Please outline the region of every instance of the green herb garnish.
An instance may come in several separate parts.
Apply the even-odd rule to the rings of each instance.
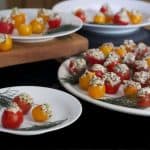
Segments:
[[[133,108],[140,108],[137,106],[137,102],[136,98],[130,98],[123,96],[122,97],[114,98],[113,98],[100,99],[101,101],[113,104],[117,105],[122,106]]]

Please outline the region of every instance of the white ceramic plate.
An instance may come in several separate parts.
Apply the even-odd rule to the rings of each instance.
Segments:
[[[61,2],[55,5],[53,9],[55,11],[63,12],[67,12],[71,13],[77,9],[77,8],[81,8],[85,10],[87,14],[88,18],[88,20],[91,20],[91,18],[99,9],[102,4],[107,3],[110,5],[114,13],[115,12],[119,11],[122,8],[126,8],[130,10],[135,9],[133,10],[138,10],[143,13],[144,18],[142,23],[137,25],[128,25],[124,26],[116,25],[102,25],[90,24],[86,23],[84,24],[84,28],[91,31],[106,34],[127,34],[135,31],[142,27],[149,25],[150,25],[150,21],[149,16],[150,18],[150,13],[149,9],[150,7],[150,3],[142,2],[144,1],[128,0],[69,0],[67,1]]]
[[[78,119],[79,116],[81,115],[82,109],[81,105],[78,100],[74,97],[66,93],[59,90],[44,87],[28,86],[19,86],[15,87],[10,87],[9,89],[18,91],[18,93],[25,92],[29,94],[33,97],[34,101],[34,103],[39,104],[47,103],[51,105],[53,115],[51,119],[48,121],[55,122],[53,121],[64,120],[65,118],[65,121],[59,124],[52,127],[48,127],[43,129],[38,130],[28,131],[20,130],[22,131],[16,130],[14,130],[3,128],[0,122],[0,130],[1,132],[5,132],[13,134],[22,135],[33,135],[40,134],[56,130],[63,128],[71,124]],[[31,112],[25,116],[24,121],[20,128],[29,127],[32,125],[38,124],[36,122],[32,120],[31,113]],[[0,92],[6,91],[8,88],[2,88],[4,89],[0,89]],[[0,111],[0,117],[1,115],[3,110]],[[43,124],[39,124],[37,125],[41,125]]]
[[[62,25],[69,24],[76,26],[76,28],[67,30],[68,31],[63,31],[48,35],[34,35],[36,34],[29,36],[19,36],[17,32],[16,34],[15,31],[12,36],[13,39],[18,42],[27,43],[44,42],[55,38],[58,37],[59,37],[71,34],[77,31],[82,27],[82,23],[80,19],[79,19],[73,15],[72,14],[60,13],[60,15],[62,19]],[[25,22],[29,22],[38,15],[37,14],[38,9],[20,9],[21,11],[25,13],[27,17],[27,21]],[[0,17],[3,16],[9,16],[11,12],[10,8],[9,10],[0,10]]]
[[[69,61],[73,58],[71,58],[67,60],[63,63],[61,65],[59,68],[58,73],[58,78],[63,87],[67,89],[68,91],[84,100],[93,104],[109,109],[130,114],[132,114],[144,116],[150,116],[150,108],[143,109],[133,108],[126,107],[112,104],[105,102],[97,100],[94,99],[88,96],[87,92],[84,91],[80,89],[78,85],[73,85],[69,83],[63,81],[62,79],[67,77],[69,74],[68,69],[67,71],[67,67],[69,63]],[[123,96],[123,91],[121,87],[116,95],[111,95],[107,94],[106,97],[109,98],[107,97],[111,98],[115,98]]]

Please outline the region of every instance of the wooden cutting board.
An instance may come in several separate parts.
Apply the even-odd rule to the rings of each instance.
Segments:
[[[88,40],[84,37],[78,34],[73,34],[71,35],[55,39],[47,42],[27,44],[28,43],[14,43],[14,46],[12,50],[8,52],[0,52],[0,65],[1,69],[3,67],[15,65],[20,64],[35,62],[44,60],[61,58],[68,57],[82,52],[88,48]]]

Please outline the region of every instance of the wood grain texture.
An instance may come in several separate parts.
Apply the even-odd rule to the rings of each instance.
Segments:
[[[56,38],[56,39],[46,42],[30,44],[20,43],[15,43],[13,48],[11,51],[7,52],[1,52],[0,55],[0,67],[12,66],[12,65],[28,63],[34,62],[51,59],[63,58],[78,54],[84,51],[88,48],[88,40],[84,37],[80,35],[76,34],[73,34],[68,36],[60,38]]]

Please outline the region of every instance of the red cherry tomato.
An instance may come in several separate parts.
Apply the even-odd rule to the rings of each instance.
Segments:
[[[120,86],[120,83],[116,84],[117,85],[112,85],[108,82],[105,83],[106,93],[111,94],[116,94]]]
[[[104,63],[104,59],[97,59],[92,56],[91,56],[87,54],[86,56],[86,60],[91,64],[103,64]]]
[[[0,33],[11,34],[12,34],[14,27],[15,26],[11,23],[7,23],[7,22],[0,21]]]
[[[78,10],[73,14],[78,17],[84,22],[86,21],[86,16],[85,12],[81,9]]]
[[[120,77],[121,81],[125,80],[129,80],[130,78],[130,72],[128,70],[126,73],[118,72],[114,72]]]
[[[8,109],[4,110],[4,111],[2,115],[2,123],[3,127],[8,128],[14,129],[19,127],[23,121],[23,114],[21,110],[20,110],[16,112],[14,112]]]
[[[100,12],[104,13],[104,14],[108,11],[107,7],[103,6],[100,8]]]
[[[107,70],[110,72],[114,72],[114,67],[120,62],[118,61],[114,62],[113,62],[107,66]]]
[[[114,24],[123,25],[128,25],[129,23],[130,22],[121,20],[121,18],[119,14],[115,14],[117,15],[114,15],[113,22]]]
[[[57,28],[60,27],[61,23],[61,19],[59,18],[55,18],[53,19],[49,19],[48,21],[49,29]]]
[[[142,107],[150,107],[150,95],[144,95],[146,96],[142,96],[138,97],[138,99],[137,106]]]
[[[13,102],[17,103],[17,104],[20,108],[22,110],[23,114],[27,114],[31,108],[33,106],[31,104],[26,102],[26,101],[22,99],[18,96],[16,96],[13,100]]]

